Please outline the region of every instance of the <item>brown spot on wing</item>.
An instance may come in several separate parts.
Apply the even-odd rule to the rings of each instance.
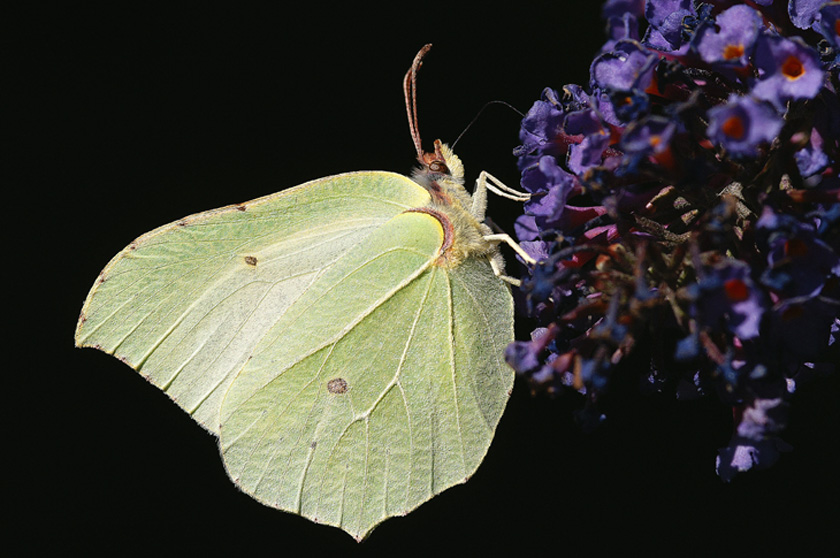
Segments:
[[[328,382],[327,386],[327,390],[331,393],[336,394],[342,394],[347,392],[349,388],[348,383],[342,378],[334,378]]]

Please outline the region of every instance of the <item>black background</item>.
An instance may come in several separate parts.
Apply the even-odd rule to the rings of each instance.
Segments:
[[[628,395],[598,432],[584,435],[572,420],[573,398],[533,398],[519,381],[485,462],[467,484],[447,491],[404,518],[389,519],[360,546],[341,531],[267,508],[239,492],[226,477],[213,439],[160,392],[113,358],[97,351],[73,349],[73,332],[82,301],[102,266],[137,235],[188,214],[257,197],[316,178],[350,170],[378,169],[408,172],[414,157],[405,119],[400,81],[418,48],[434,42],[419,81],[420,128],[427,145],[436,137],[451,142],[489,100],[503,100],[525,112],[544,87],[587,81],[589,62],[603,40],[598,1],[458,5],[446,2],[371,4],[303,2],[261,7],[212,8],[202,2],[131,8],[89,3],[30,4],[28,13],[9,13],[5,18],[3,89],[13,97],[3,107],[6,211],[7,318],[12,324],[4,370],[4,501],[14,520],[4,520],[4,547],[25,554],[79,550],[120,555],[141,549],[157,554],[210,552],[214,555],[361,553],[370,555],[428,553],[602,554],[639,549],[666,555],[701,555],[738,550],[837,550],[838,488],[838,378],[818,380],[796,394],[786,439],[796,447],[775,468],[722,483],[714,474],[715,451],[729,440],[730,411],[711,400],[678,404],[666,397]],[[499,105],[489,106],[457,146],[471,180],[484,168],[513,186],[519,179],[511,151],[517,144],[519,115]],[[493,197],[489,213],[509,231],[516,207]]]

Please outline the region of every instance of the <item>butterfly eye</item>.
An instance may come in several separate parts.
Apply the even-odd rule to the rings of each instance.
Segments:
[[[428,164],[429,168],[432,172],[450,174],[450,172],[446,164],[441,161],[434,161]]]

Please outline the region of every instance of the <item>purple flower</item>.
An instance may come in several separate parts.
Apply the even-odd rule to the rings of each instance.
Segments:
[[[783,121],[771,107],[750,97],[743,97],[732,94],[727,104],[718,106],[709,110],[709,125],[707,131],[707,135],[713,142],[722,146],[732,155],[741,156],[754,156],[758,154],[758,148],[760,144],[771,142],[777,136],[783,125]]]
[[[614,126],[622,126],[625,124],[622,120],[616,113],[616,108],[610,95],[604,91],[600,91],[591,96],[592,107],[600,114],[604,121]]]
[[[538,357],[541,352],[545,350],[547,345],[553,340],[553,336],[547,335],[548,331],[545,327],[532,332],[532,337],[531,341],[525,342],[515,342],[507,347],[505,357],[506,361],[516,370],[521,373],[525,373],[533,371],[540,367],[541,363]]]
[[[787,298],[817,296],[840,261],[840,256],[827,244],[817,236],[813,225],[801,222],[791,216],[776,213],[767,207],[756,225],[761,240],[767,253],[767,270],[762,277],[763,282]]]
[[[648,115],[651,108],[650,97],[644,92],[638,89],[634,89],[628,92],[615,92],[611,98],[614,113],[621,126]]]
[[[774,434],[781,430],[786,419],[787,404],[780,398],[761,399],[757,398],[743,412],[736,431],[739,437],[754,441],[761,441],[769,435]]]
[[[716,460],[716,472],[724,482],[730,482],[738,473],[742,473],[752,469],[766,469],[777,462],[782,452],[790,451],[791,446],[775,436],[758,442],[744,441],[734,438],[728,447],[719,450]]]
[[[819,17],[819,12],[821,7],[826,4],[826,0],[790,0],[788,4],[789,15],[792,23],[797,27],[801,29],[806,29],[811,27]]]
[[[778,398],[756,398],[742,411],[739,423],[728,447],[719,450],[716,465],[717,472],[724,481],[728,482],[739,472],[743,472],[753,468],[763,469],[772,465],[778,460],[780,453],[791,449],[789,445],[776,436],[784,427],[787,420],[787,403],[779,396]]]
[[[814,28],[836,49],[840,44],[840,3],[835,2],[828,4],[823,4],[818,19],[818,25]]]
[[[764,73],[753,89],[753,94],[758,98],[769,101],[779,110],[783,110],[786,100],[809,99],[815,97],[822,87],[824,74],[816,51],[797,38],[789,39],[780,37],[762,36],[758,42],[756,49],[756,65]]]
[[[527,254],[537,261],[543,260],[549,256],[551,252],[551,243],[549,242],[537,240],[523,240],[519,244]],[[520,230],[518,227],[514,229],[518,232]],[[531,217],[532,221],[533,223],[533,217]],[[534,224],[534,229],[536,229]]]
[[[580,110],[567,115],[564,126],[566,132],[572,135],[580,135],[584,137],[579,144],[570,145],[567,163],[570,170],[575,173],[579,174],[590,168],[600,164],[602,160],[602,155],[611,140],[609,131],[597,113],[591,109]]]
[[[590,77],[593,88],[610,90],[627,91],[634,89],[645,90],[652,82],[654,69],[659,57],[635,41],[624,40],[617,43],[614,50],[602,54],[595,58],[590,68]]]
[[[522,121],[519,136],[522,143],[520,150],[526,156],[520,159],[520,170],[536,162],[545,153],[559,155],[565,152],[564,146],[557,140],[561,136],[564,113],[558,101],[556,92],[547,87],[543,92],[542,99],[535,102]]]
[[[554,353],[544,362],[538,357],[555,344],[557,330],[553,327],[539,328],[532,333],[531,340],[526,342],[515,342],[507,347],[505,353],[506,362],[521,375],[527,375],[535,382],[556,384],[556,387],[565,386],[571,386],[575,383],[571,370],[575,363],[575,352],[567,352],[559,355]]]
[[[823,171],[830,163],[829,156],[823,151],[824,141],[817,128],[813,128],[809,136],[808,145],[797,151],[794,157],[801,176],[805,177],[809,177]]]
[[[666,149],[677,127],[677,123],[670,118],[651,116],[628,128],[622,138],[620,146],[627,153],[659,153]]]
[[[697,316],[701,323],[713,330],[719,330],[722,324],[729,331],[743,341],[759,337],[759,327],[768,302],[763,292],[753,281],[750,276],[750,266],[738,260],[725,260],[720,264],[710,270],[698,284],[699,290]]]
[[[650,26],[643,41],[647,45],[665,51],[675,51],[684,46],[683,35],[683,19],[687,16],[697,15],[691,0],[654,0],[646,2],[645,11],[645,16]]]
[[[551,229],[558,226],[567,200],[575,184],[575,177],[563,169],[558,165],[554,157],[546,155],[539,159],[538,164],[524,171],[521,183],[524,188],[535,195],[525,204],[525,210],[528,215],[534,216],[536,225],[542,229]]]
[[[807,178],[823,172],[829,167],[837,152],[837,142],[830,139],[840,136],[840,100],[834,92],[824,89],[813,105],[814,112],[813,121],[813,127],[809,130],[804,130],[792,137],[791,141],[801,144],[803,138],[807,138],[807,143],[793,156],[802,177]],[[813,184],[814,180],[808,181]]]
[[[563,96],[562,101],[566,112],[581,110],[588,107],[592,104],[592,99],[590,94],[581,86],[574,84],[569,84],[563,87]]]
[[[515,233],[520,242],[527,241],[533,241],[539,238],[540,230],[537,226],[533,215],[520,215],[516,220],[514,224]],[[538,260],[543,258],[534,258]]]
[[[610,16],[607,20],[608,39],[601,49],[603,51],[609,51],[613,49],[618,41],[626,39],[637,41],[639,40],[638,23],[636,17],[629,13],[625,12],[619,16]]]
[[[608,0],[603,11],[610,37],[590,66],[589,88],[565,85],[561,96],[548,88],[523,122],[522,146],[516,150],[524,188],[534,195],[514,225],[525,250],[539,260],[522,279],[519,304],[538,325],[531,341],[512,344],[507,359],[535,390],[559,391],[571,387],[586,397],[578,420],[595,428],[609,404],[639,377],[647,388],[682,399],[715,394],[734,408],[736,428],[728,447],[719,450],[717,472],[724,481],[741,471],[768,466],[788,447],[777,435],[784,425],[788,394],[817,371],[836,372],[840,306],[840,105],[836,92],[840,59],[840,2],[793,1],[788,15],[774,0],[733,1],[659,0],[642,0]],[[810,27],[804,39],[786,34],[795,26]],[[642,42],[637,41],[637,24],[646,30]]]
[[[668,156],[670,145],[678,127],[678,123],[671,119],[659,116],[650,116],[635,122],[627,128],[618,145],[625,155],[623,167],[618,171],[622,174],[634,174],[638,172],[641,165],[650,157],[658,157],[666,166],[670,166],[671,162]]]
[[[716,19],[717,31],[710,26],[705,26],[696,36],[696,48],[702,59],[707,63],[741,67],[747,66],[760,30],[763,24],[760,14],[750,7],[745,5],[736,5],[718,14]]]

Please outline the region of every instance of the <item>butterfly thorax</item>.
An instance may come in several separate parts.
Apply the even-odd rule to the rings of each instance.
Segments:
[[[431,200],[425,211],[439,219],[444,227],[445,239],[441,256],[435,264],[444,267],[455,267],[471,257],[497,258],[498,250],[496,245],[483,238],[492,232],[489,227],[475,217],[472,212],[473,201],[471,196],[464,187],[464,167],[460,160],[448,146],[436,139],[434,152],[424,154],[419,167],[414,170],[412,178],[430,192]]]

